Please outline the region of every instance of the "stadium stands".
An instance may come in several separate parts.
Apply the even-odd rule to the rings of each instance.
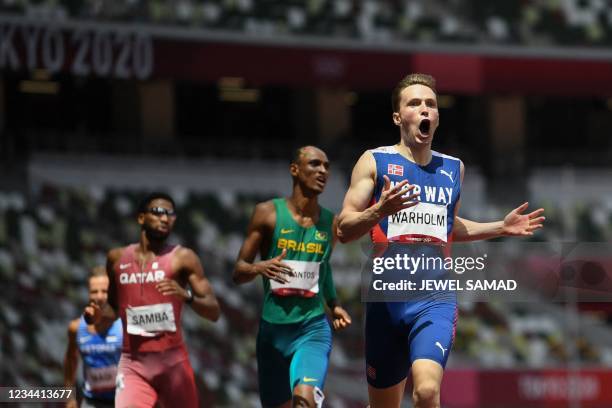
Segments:
[[[0,11],[36,18],[71,19],[168,25],[235,32],[264,37],[283,35],[294,36],[312,36],[357,39],[367,42],[386,42],[392,40],[406,40],[410,41],[485,44],[606,46],[612,43],[612,14],[605,0],[577,0],[555,1],[534,0],[519,2],[490,2],[482,0],[458,1],[334,0],[274,1],[234,0],[224,1],[171,0],[110,2],[87,0],[57,1],[1,0]]]

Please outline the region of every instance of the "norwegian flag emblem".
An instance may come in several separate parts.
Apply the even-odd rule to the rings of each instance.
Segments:
[[[403,176],[404,169],[402,165],[394,164],[388,164],[388,169],[387,173],[390,175]]]

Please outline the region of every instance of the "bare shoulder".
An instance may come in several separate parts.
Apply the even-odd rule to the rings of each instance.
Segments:
[[[267,201],[261,202],[255,205],[254,214],[257,215],[261,215],[263,216],[268,215],[271,213],[275,213],[275,208],[273,200],[269,200]]]
[[[182,261],[192,261],[199,258],[195,251],[189,248],[182,246],[180,246],[176,249],[175,254],[175,258]]]
[[[179,246],[174,253],[172,261],[172,268],[177,271],[188,274],[185,276],[187,276],[193,272],[197,272],[202,270],[202,264],[199,255],[193,250],[187,247]]]
[[[257,227],[274,228],[276,221],[276,211],[275,206],[273,200],[269,200],[257,204],[254,209],[252,219],[251,221],[252,227]]]
[[[373,152],[371,150],[367,150],[362,153],[362,154],[358,160],[356,165],[361,164],[362,166],[375,167],[375,163],[376,163]]]
[[[80,322],[80,318],[76,318],[78,319],[71,320],[68,327],[68,332],[70,335],[74,335],[77,333]]]
[[[375,177],[376,173],[376,161],[373,154],[371,150],[366,150],[360,157],[354,167],[353,171],[353,175]]]
[[[123,247],[119,247],[111,249],[107,254],[107,258],[110,262],[114,263],[118,261],[120,259],[124,252],[127,247],[127,246]]]

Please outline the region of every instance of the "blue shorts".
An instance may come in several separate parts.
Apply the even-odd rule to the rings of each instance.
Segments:
[[[259,389],[261,402],[264,407],[276,406],[291,400],[293,388],[300,383],[323,389],[327,373],[329,357],[331,350],[331,331],[329,323],[324,314],[302,322],[290,324],[276,324],[261,320],[257,340],[257,354]]]
[[[406,378],[413,362],[418,359],[428,359],[438,362],[441,366],[445,367],[454,338],[457,313],[456,301],[437,301],[427,302],[375,302],[367,303],[366,310],[365,338],[366,348],[366,370],[368,383],[375,388],[386,388],[394,385]]]

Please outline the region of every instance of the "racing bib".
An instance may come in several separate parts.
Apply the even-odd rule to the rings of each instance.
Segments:
[[[175,318],[173,308],[171,303],[158,304],[126,308],[127,326],[127,333],[147,337],[152,337],[161,334],[161,332],[176,332]]]
[[[320,262],[314,262],[290,260],[281,261],[292,268],[294,276],[284,275],[290,282],[283,284],[270,279],[270,286],[273,294],[280,296],[298,296],[308,298],[315,296],[319,291],[319,272]]]
[[[387,237],[389,241],[395,241],[410,242],[414,241],[423,242],[447,242],[447,206],[422,202],[417,205],[400,211],[388,217]]]
[[[111,366],[95,368],[87,368],[85,372],[86,378],[85,387],[90,391],[94,392],[109,391],[115,388],[117,369],[117,365],[111,365]]]

